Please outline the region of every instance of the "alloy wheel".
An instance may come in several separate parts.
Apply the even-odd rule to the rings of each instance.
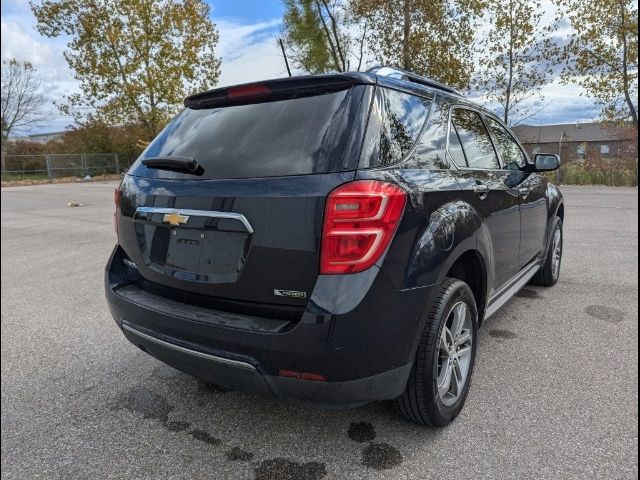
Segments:
[[[554,279],[558,278],[559,274],[562,252],[562,232],[559,226],[555,229],[552,247],[552,274]]]
[[[460,301],[453,305],[448,315],[439,340],[438,359],[438,394],[443,404],[447,406],[453,405],[460,397],[468,380],[472,356],[473,337],[472,332],[472,315],[467,303]]]

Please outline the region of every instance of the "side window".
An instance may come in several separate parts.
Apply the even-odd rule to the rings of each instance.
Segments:
[[[468,167],[467,163],[460,139],[454,124],[452,124],[450,129],[449,136],[449,153],[451,157],[455,164],[459,167]]]
[[[486,117],[490,128],[493,133],[496,140],[497,146],[503,161],[504,169],[518,170],[527,165],[526,157],[519,146],[505,127],[495,120],[489,117]]]
[[[479,114],[475,111],[463,109],[454,109],[452,116],[452,127],[456,131],[461,142],[468,166],[475,169],[500,169],[500,165],[490,136]]]
[[[428,115],[431,101],[414,95],[385,88],[378,88],[372,109],[364,147],[362,167],[373,167],[393,164],[401,160],[411,149],[415,143]]]

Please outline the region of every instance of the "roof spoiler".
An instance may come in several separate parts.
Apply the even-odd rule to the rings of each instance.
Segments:
[[[189,96],[184,101],[184,106],[188,108],[197,108],[218,103],[226,103],[237,101],[256,100],[263,97],[294,90],[311,90],[325,88],[334,88],[345,87],[356,84],[375,84],[375,78],[365,73],[352,73],[302,76],[261,81],[215,89]]]
[[[386,66],[377,66],[369,69],[365,72],[379,76],[400,79],[407,81],[409,81],[451,93],[459,96],[463,96],[461,92],[451,87],[426,77],[410,72]]]

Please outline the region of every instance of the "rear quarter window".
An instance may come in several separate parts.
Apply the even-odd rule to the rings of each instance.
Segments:
[[[172,121],[152,142],[133,166],[129,174],[162,178],[190,178],[183,173],[149,169],[140,163],[144,158],[170,156],[193,157],[204,170],[203,179],[228,179],[298,175],[339,171],[343,169],[343,160],[341,151],[334,152],[334,146],[341,129],[341,120],[351,97],[351,88],[330,91],[290,93],[285,97],[258,103],[198,109],[187,108]]]
[[[414,145],[428,116],[431,104],[430,100],[415,95],[386,88],[378,87],[372,105],[360,163],[361,168],[390,165],[398,162],[406,156]]]

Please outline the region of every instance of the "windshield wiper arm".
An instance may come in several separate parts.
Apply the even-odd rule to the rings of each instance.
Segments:
[[[198,162],[192,157],[170,156],[159,156],[157,157],[146,157],[141,163],[149,168],[154,168],[181,171],[185,171],[191,173],[196,173],[200,169]]]

